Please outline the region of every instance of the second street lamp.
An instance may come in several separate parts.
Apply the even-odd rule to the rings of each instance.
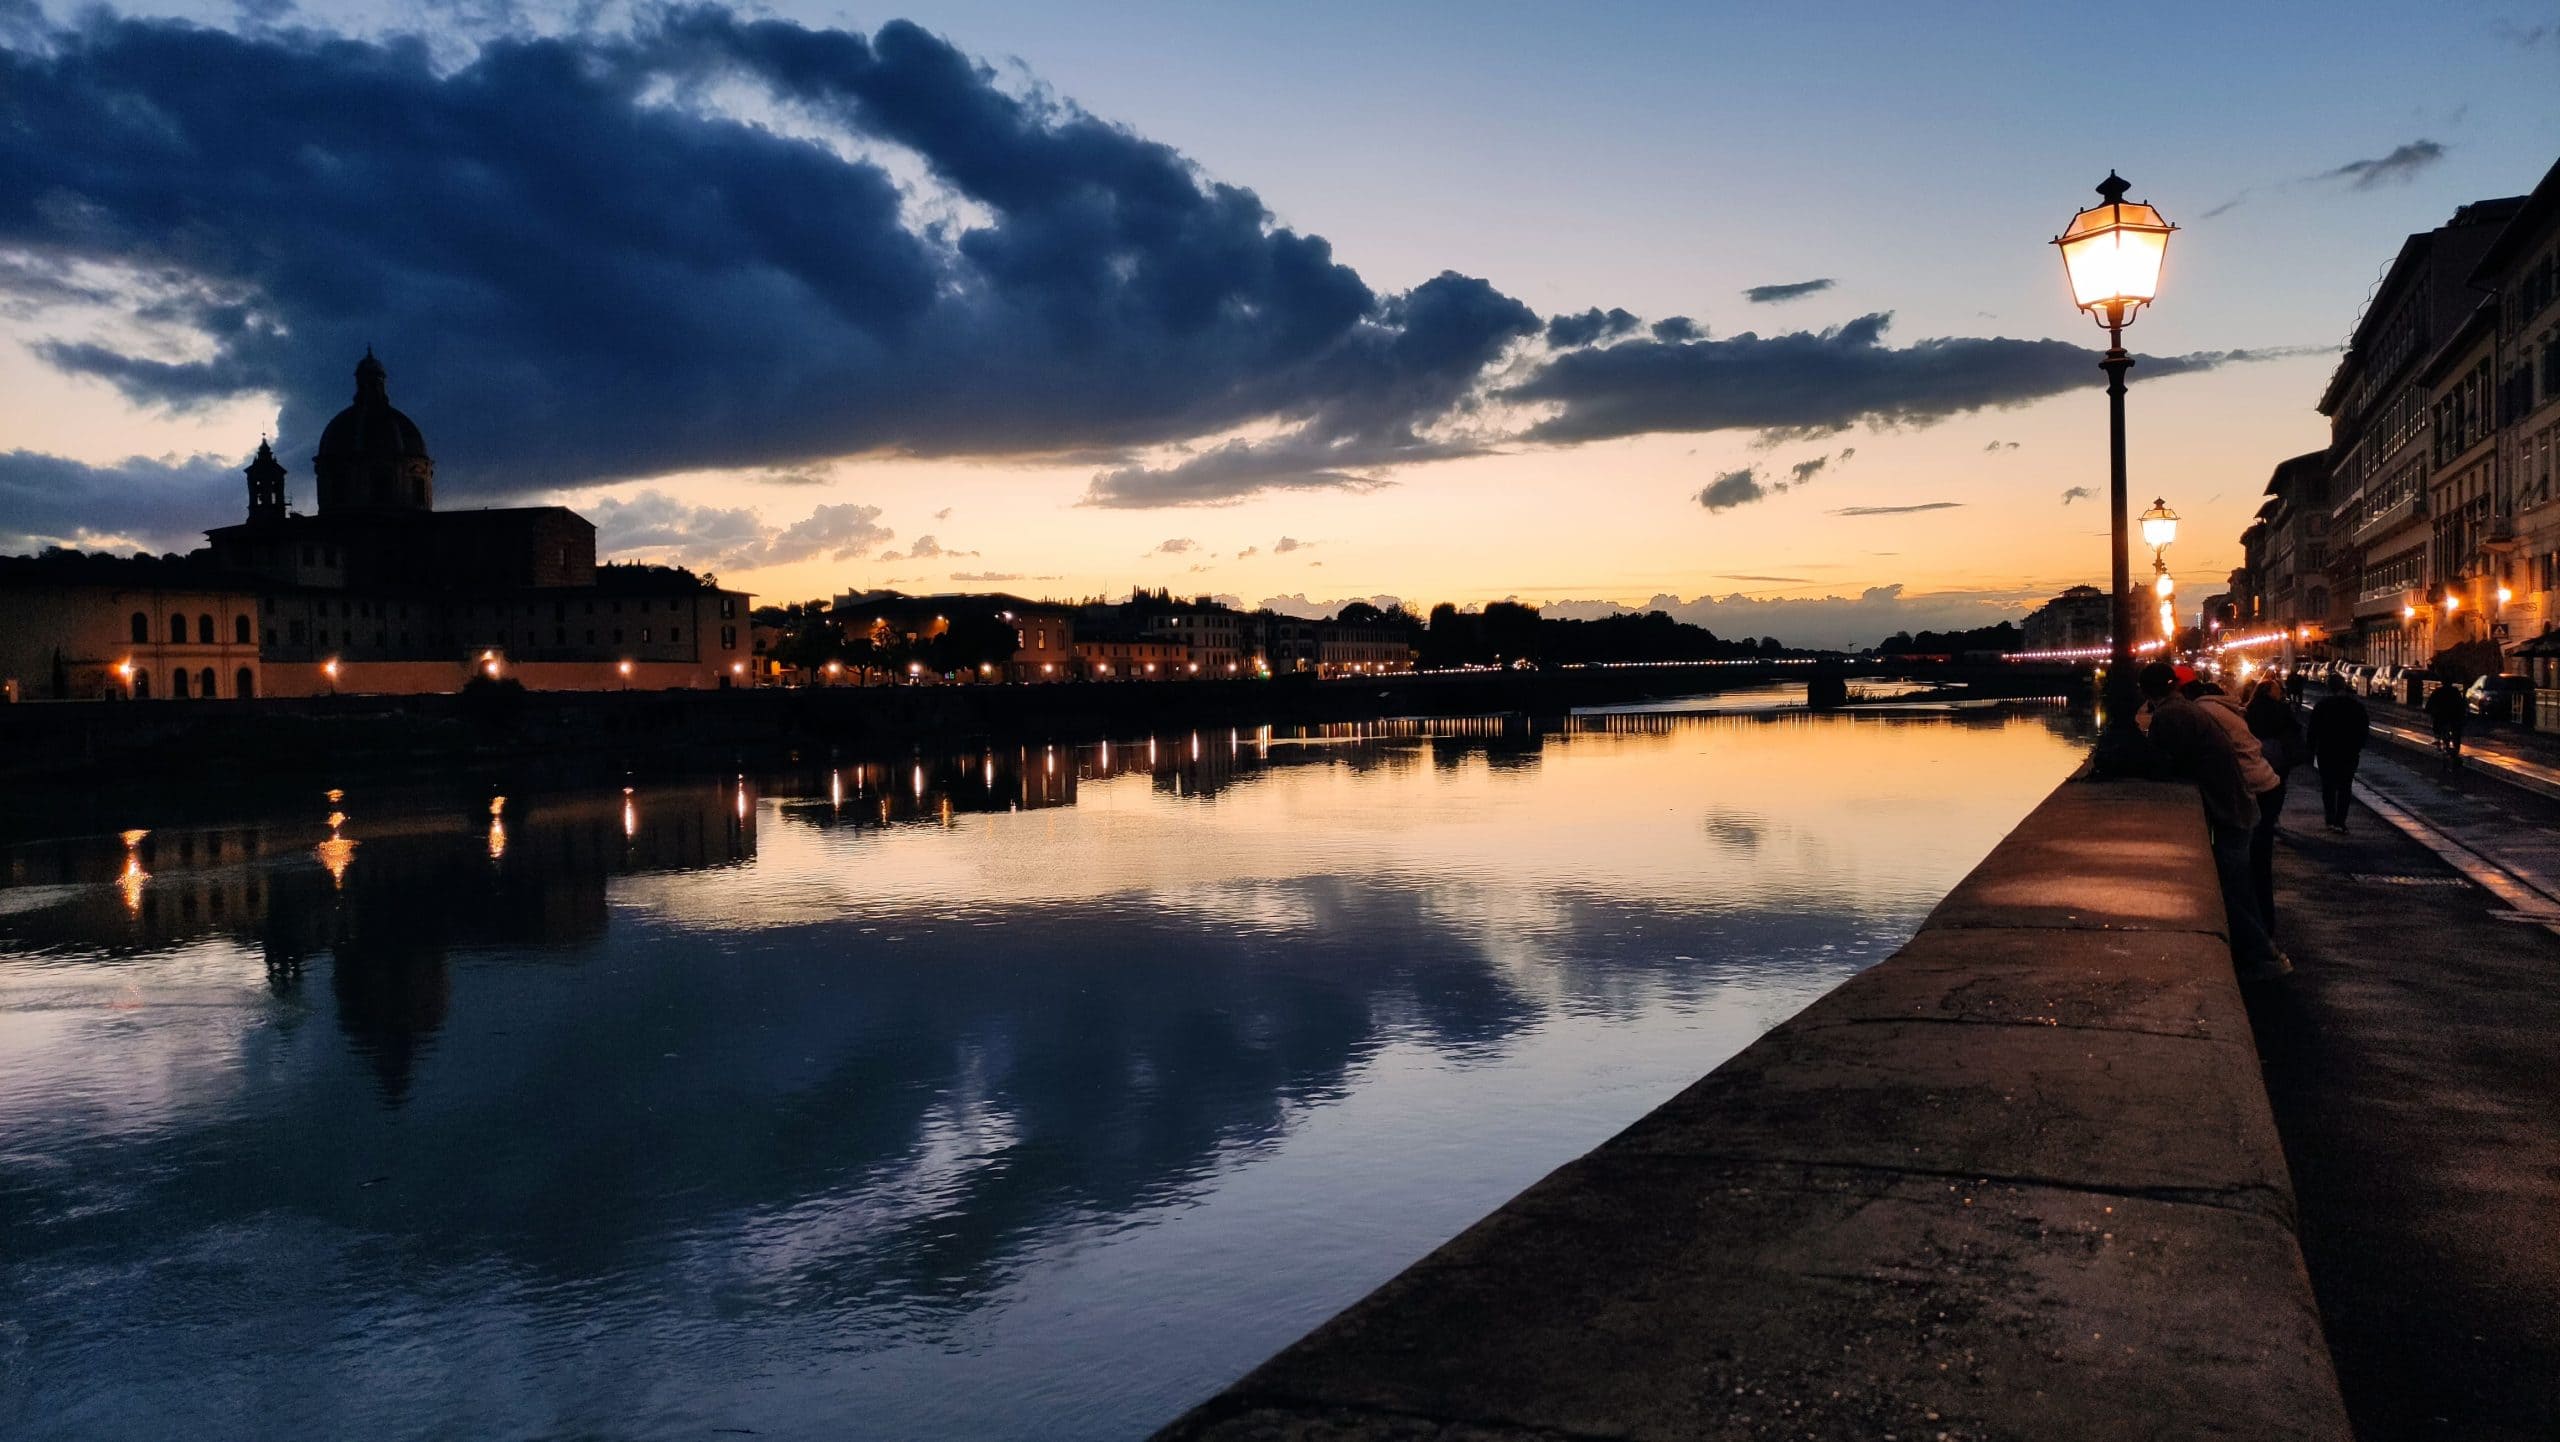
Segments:
[[[2175,230],[2151,205],[2124,201],[2129,185],[2112,172],[2097,188],[2103,204],[2079,211],[2055,243],[2062,253],[2075,304],[2109,332],[2110,345],[2100,364],[2108,379],[2110,430],[2112,581],[2110,658],[2102,702],[2102,725],[2095,758],[2096,774],[2121,776],[2141,772],[2142,747],[2133,717],[2137,703],[2133,667],[2124,405],[2125,375],[2134,362],[2122,345],[2122,331],[2155,296],[2168,237]]]

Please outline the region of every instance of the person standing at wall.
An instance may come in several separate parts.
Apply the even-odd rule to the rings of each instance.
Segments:
[[[2354,778],[2370,733],[2370,716],[2363,702],[2346,689],[2331,690],[2310,712],[2307,741],[2313,761],[2320,774],[2326,829],[2345,835]]]
[[[2243,766],[2242,747],[2260,770],[2266,764],[2244,727],[2237,735],[2212,713],[2213,706],[2180,694],[2173,668],[2155,661],[2136,678],[2150,712],[2149,738],[2160,755],[2197,786],[2206,814],[2210,847],[2225,904],[2227,928],[2237,976],[2243,982],[2273,981],[2292,972],[2292,962],[2275,946],[2259,908],[2250,873],[2250,840],[2258,818],[2256,795]]]

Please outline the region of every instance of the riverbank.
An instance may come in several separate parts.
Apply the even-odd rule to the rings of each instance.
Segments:
[[[2230,962],[2195,794],[2184,785],[2067,783],[2026,819],[1933,912],[1913,940],[1594,1151],[1554,1173],[1160,1434],[1164,1439],[1484,1437],[1741,1438],[2345,1438],[2350,1435],[2296,1235],[2294,1195]]]

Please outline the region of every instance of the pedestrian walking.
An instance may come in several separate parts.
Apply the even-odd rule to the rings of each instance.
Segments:
[[[2270,935],[2276,932],[2272,862],[2278,822],[2288,792],[2287,778],[2303,757],[2302,725],[2287,697],[2282,680],[2273,676],[2263,679],[2253,690],[2243,712],[2249,734],[2258,742],[2264,760],[2275,779],[2275,785],[2256,794],[2260,814],[2251,834],[2250,857],[2253,891]]]
[[[2362,701],[2347,690],[2335,690],[2312,708],[2307,729],[2307,742],[2313,762],[2320,774],[2326,827],[2331,831],[2345,835],[2354,778],[2370,734],[2370,716]]]
[[[2468,714],[2468,706],[2461,690],[2450,682],[2439,682],[2426,699],[2423,707],[2431,722],[2439,757],[2440,771],[2451,771],[2461,767],[2461,751]]]
[[[2150,711],[2149,736],[2156,750],[2173,768],[2196,784],[2208,821],[2209,842],[2223,899],[2236,973],[2242,982],[2270,981],[2290,973],[2293,965],[2276,946],[2264,922],[2250,876],[2250,840],[2259,811],[2243,755],[2261,771],[2267,769],[2262,752],[2242,724],[2237,733],[2214,713],[2225,710],[2211,699],[2196,701],[2179,693],[2175,671],[2164,663],[2152,663],[2136,679]]]

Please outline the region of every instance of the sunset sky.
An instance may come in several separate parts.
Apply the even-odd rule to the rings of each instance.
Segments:
[[[1826,644],[1998,618],[2105,569],[2105,397],[2049,241],[2112,166],[2179,224],[2160,304],[2131,330],[2133,486],[2188,518],[2171,560],[2190,599],[2219,588],[2271,466],[2326,439],[2312,404],[2368,289],[2401,240],[2470,200],[2525,192],[2560,153],[2560,11],[2547,4],[2031,6],[911,4],[879,12],[786,3],[751,10],[509,5],[72,7],[0,0],[0,548],[188,549],[244,506],[239,467],[269,431],[307,508],[312,445],[370,343],[435,455],[440,508],[562,500],[594,518],[611,553],[697,565],[775,601],[881,586],[1076,596],[1146,585],[1327,610],[1347,597],[1665,606],[1719,630]]]

